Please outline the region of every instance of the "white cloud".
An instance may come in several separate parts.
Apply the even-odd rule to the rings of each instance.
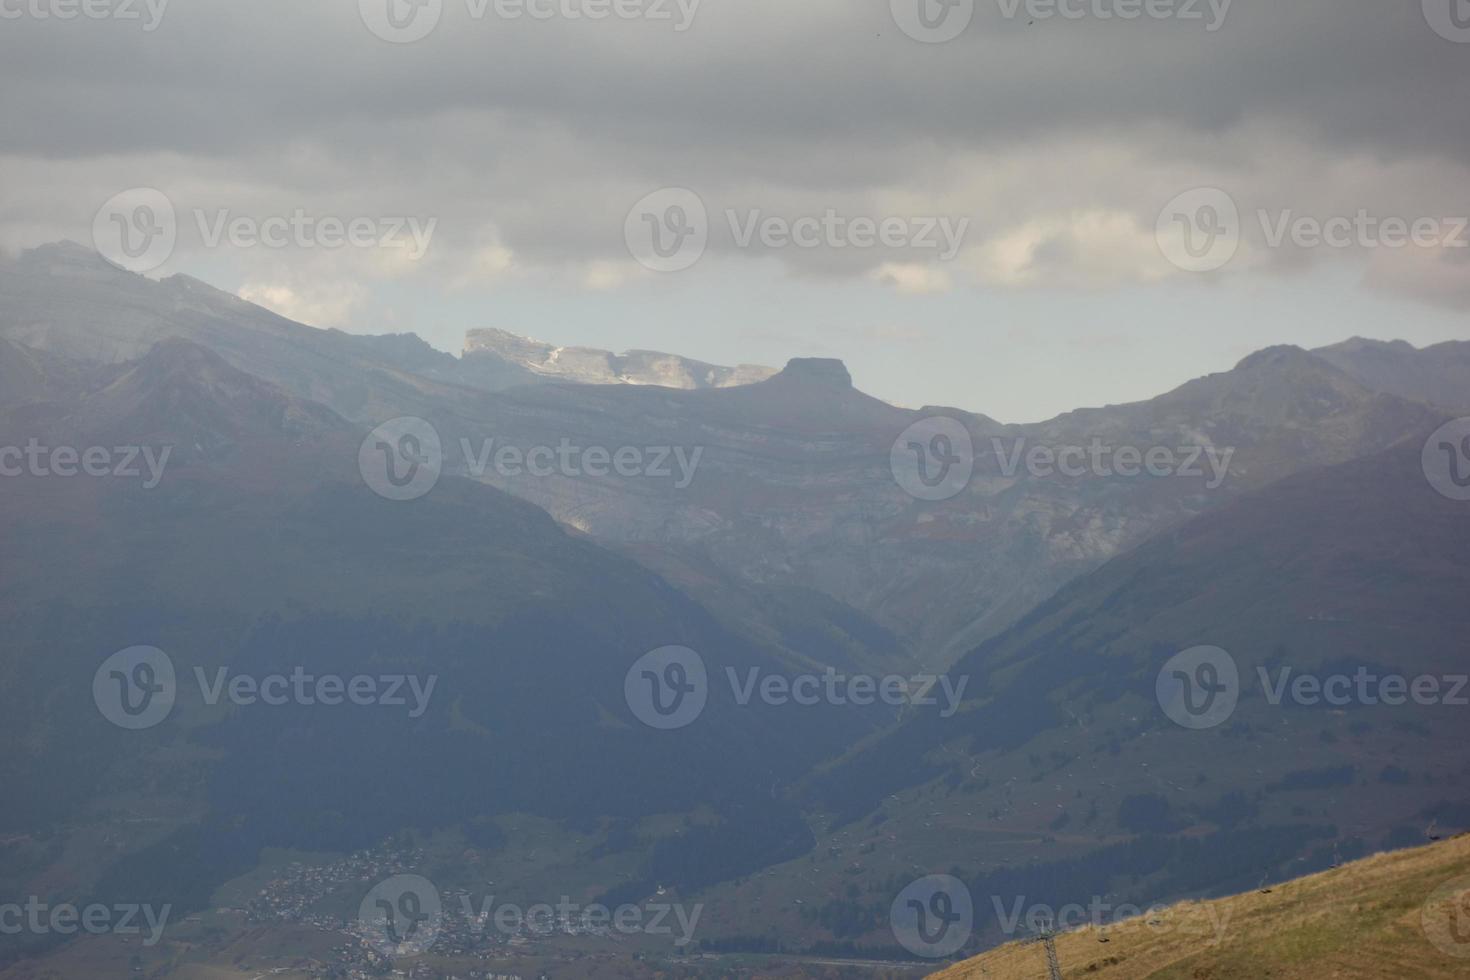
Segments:
[[[870,273],[869,277],[877,282],[894,287],[901,292],[917,294],[941,293],[949,291],[954,287],[948,271],[931,265],[912,263],[886,262]]]
[[[634,273],[629,267],[631,263],[619,263],[607,261],[595,261],[587,265],[582,281],[587,288],[595,290],[609,290],[618,288],[625,284]]]
[[[978,277],[986,284],[1017,287],[1096,288],[1157,281],[1174,272],[1159,251],[1153,228],[1142,226],[1135,215],[1124,211],[1099,209],[1057,216],[1042,216],[1005,230],[983,243],[973,254],[973,267]]]
[[[1364,280],[1371,287],[1426,300],[1455,309],[1470,309],[1470,249],[1459,247],[1380,249],[1372,255]]]
[[[658,187],[690,186],[707,199],[715,222],[727,206],[789,217],[838,211],[871,217],[943,215],[972,220],[962,261],[932,269],[899,250],[731,250],[713,239],[723,273],[737,263],[769,259],[827,289],[830,277],[878,282],[920,296],[968,286],[1110,288],[1175,278],[1151,238],[1161,204],[1197,185],[1229,189],[1249,219],[1257,206],[1349,215],[1361,206],[1407,216],[1462,210],[1470,134],[1452,115],[1470,89],[1461,49],[1432,34],[1415,6],[1311,0],[1238,11],[1223,29],[1209,36],[1158,23],[1081,23],[1041,33],[988,13],[951,45],[916,45],[896,31],[886,5],[830,0],[704,5],[693,28],[679,35],[653,24],[446,23],[425,42],[385,51],[364,29],[352,4],[302,10],[281,0],[260,0],[243,19],[226,4],[204,0],[175,11],[154,35],[56,31],[20,21],[0,37],[0,118],[6,119],[6,155],[0,155],[0,245],[19,247],[65,236],[85,241],[96,206],[127,186],[159,186],[183,209],[227,207],[244,214],[416,215],[440,220],[428,258],[415,264],[393,249],[313,268],[327,278],[395,279],[427,292],[529,280],[611,291],[641,274],[629,266],[621,232],[629,205]],[[1289,273],[1339,257],[1327,252],[1262,251],[1251,230],[1230,270]],[[1444,269],[1376,273],[1376,280],[1437,302],[1455,293]],[[211,264],[234,263],[237,279],[305,293],[301,281],[215,249]],[[184,234],[170,272],[200,259],[194,233]],[[1361,72],[1354,49],[1394,72]]]
[[[361,285],[351,282],[327,283],[306,287],[295,287],[280,283],[250,282],[239,288],[238,295],[243,299],[260,305],[290,319],[315,326],[345,328],[351,325],[354,314],[365,300],[366,292]]]

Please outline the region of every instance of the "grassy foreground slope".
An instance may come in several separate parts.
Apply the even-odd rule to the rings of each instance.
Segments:
[[[1056,937],[1063,976],[1101,980],[1262,980],[1291,980],[1433,978],[1470,977],[1470,834],[1423,848],[1376,855],[1327,872],[1273,886],[1268,893],[1255,892],[1202,903],[1185,903],[1102,930],[1089,926]],[[1018,980],[1048,976],[1044,949],[1038,944],[1011,943],[934,975],[931,980]]]

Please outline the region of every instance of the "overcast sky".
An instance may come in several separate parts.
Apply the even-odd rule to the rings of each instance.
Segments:
[[[1234,0],[966,0],[386,0],[0,0],[0,246],[13,250],[56,239],[135,234],[111,220],[120,205],[135,218],[138,187],[162,192],[177,238],[150,276],[187,272],[308,323],[360,332],[412,331],[455,353],[467,328],[494,326],[567,345],[667,349],[713,361],[781,364],[790,356],[841,356],[863,389],[903,405],[949,404],[1020,422],[1087,405],[1146,398],[1271,343],[1326,344],[1357,334],[1427,343],[1470,336],[1470,200],[1470,4],[1463,0]],[[301,213],[283,248],[253,241],[249,229]],[[357,243],[328,248],[332,218],[373,229]],[[1323,241],[1295,219],[1340,219]],[[649,251],[656,230],[669,255]]]

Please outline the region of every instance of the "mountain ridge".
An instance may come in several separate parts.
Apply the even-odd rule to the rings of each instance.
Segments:
[[[1066,581],[1157,531],[1245,490],[1300,470],[1375,451],[1418,431],[1444,411],[1374,388],[1316,353],[1285,345],[1253,353],[1230,370],[1198,378],[1146,402],[1076,410],[1041,423],[1011,426],[966,410],[897,408],[858,390],[841,361],[795,358],[782,370],[753,384],[685,389],[621,383],[577,384],[534,375],[513,356],[453,357],[410,335],[366,337],[298,325],[185,276],[158,283],[112,269],[79,245],[40,250],[21,261],[63,271],[16,279],[12,262],[0,269],[0,336],[70,354],[94,344],[102,361],[180,335],[216,351],[233,365],[368,428],[395,417],[416,416],[435,424],[449,449],[491,438],[517,445],[638,446],[650,440],[702,452],[696,481],[679,491],[651,480],[600,479],[557,473],[543,479],[484,472],[482,479],[544,508],[561,522],[649,561],[650,547],[665,548],[669,570],[718,566],[720,581],[744,580],[757,590],[810,585],[911,645],[911,654],[938,666],[999,631]],[[1126,480],[1094,473],[1078,480],[1007,469],[1011,452],[1093,445],[1232,454],[1214,491],[1187,479]],[[974,451],[974,475],[959,496],[938,503],[912,499],[897,483],[892,447],[908,427],[930,416],[948,417],[966,430]],[[873,548],[906,557],[875,563]],[[64,279],[69,266],[82,268],[81,285]],[[469,460],[456,460],[447,469],[464,474]]]
[[[673,860],[696,833],[649,838],[628,834],[607,846],[622,870],[587,883],[651,895],[662,883],[696,889],[710,873],[739,874],[801,851],[808,832],[791,804],[774,792],[822,755],[883,721],[883,714],[830,708],[794,713],[712,697],[697,726],[673,739],[639,720],[626,688],[628,669],[648,651],[678,644],[698,651],[711,671],[780,671],[786,655],[721,625],[709,611],[636,562],[565,530],[535,505],[450,473],[421,499],[400,503],[375,495],[359,466],[363,429],[237,368],[198,343],[163,340],[138,361],[115,366],[82,389],[0,409],[0,444],[177,446],[154,485],[118,475],[65,479],[34,473],[6,476],[0,519],[7,560],[0,567],[0,615],[9,630],[0,658],[0,730],[19,747],[0,763],[9,792],[0,803],[0,826],[13,841],[49,824],[75,828],[44,861],[0,866],[0,881],[13,893],[136,895],[197,910],[220,882],[251,866],[260,847],[362,848],[410,826],[430,833],[515,811],[591,828],[672,813],[698,818],[699,861]],[[216,706],[188,684],[194,669],[264,676],[296,669],[345,675],[385,669],[441,678],[439,699],[418,719],[388,712],[314,712],[302,705],[263,711]],[[105,654],[139,644],[157,646],[175,663],[179,696],[166,722],[122,739],[93,702],[92,676]],[[716,771],[699,763],[733,742],[752,748]],[[144,807],[148,820],[118,821],[117,809]],[[149,789],[147,804],[133,798],[133,786]],[[36,416],[35,403],[66,409]]]
[[[1402,340],[1387,342],[1355,337],[1341,343],[1313,350],[1313,354],[1333,364],[1376,390],[1430,402],[1455,412],[1470,412],[1470,341],[1447,341],[1420,349]]]
[[[599,348],[558,346],[496,328],[480,328],[467,331],[463,352],[465,361],[476,362],[492,358],[528,372],[533,379],[586,384],[629,384],[684,389],[725,388],[763,381],[776,373],[774,369],[756,365],[720,366],[664,352],[634,349],[619,354]]]

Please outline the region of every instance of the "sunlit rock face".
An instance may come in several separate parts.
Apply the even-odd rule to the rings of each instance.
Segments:
[[[493,328],[470,331],[466,337],[464,355],[467,360],[497,358],[545,379],[580,383],[648,385],[688,390],[731,387],[759,382],[776,374],[775,369],[756,365],[718,366],[663,352],[637,350],[619,354],[604,350],[582,347],[560,347]]]

